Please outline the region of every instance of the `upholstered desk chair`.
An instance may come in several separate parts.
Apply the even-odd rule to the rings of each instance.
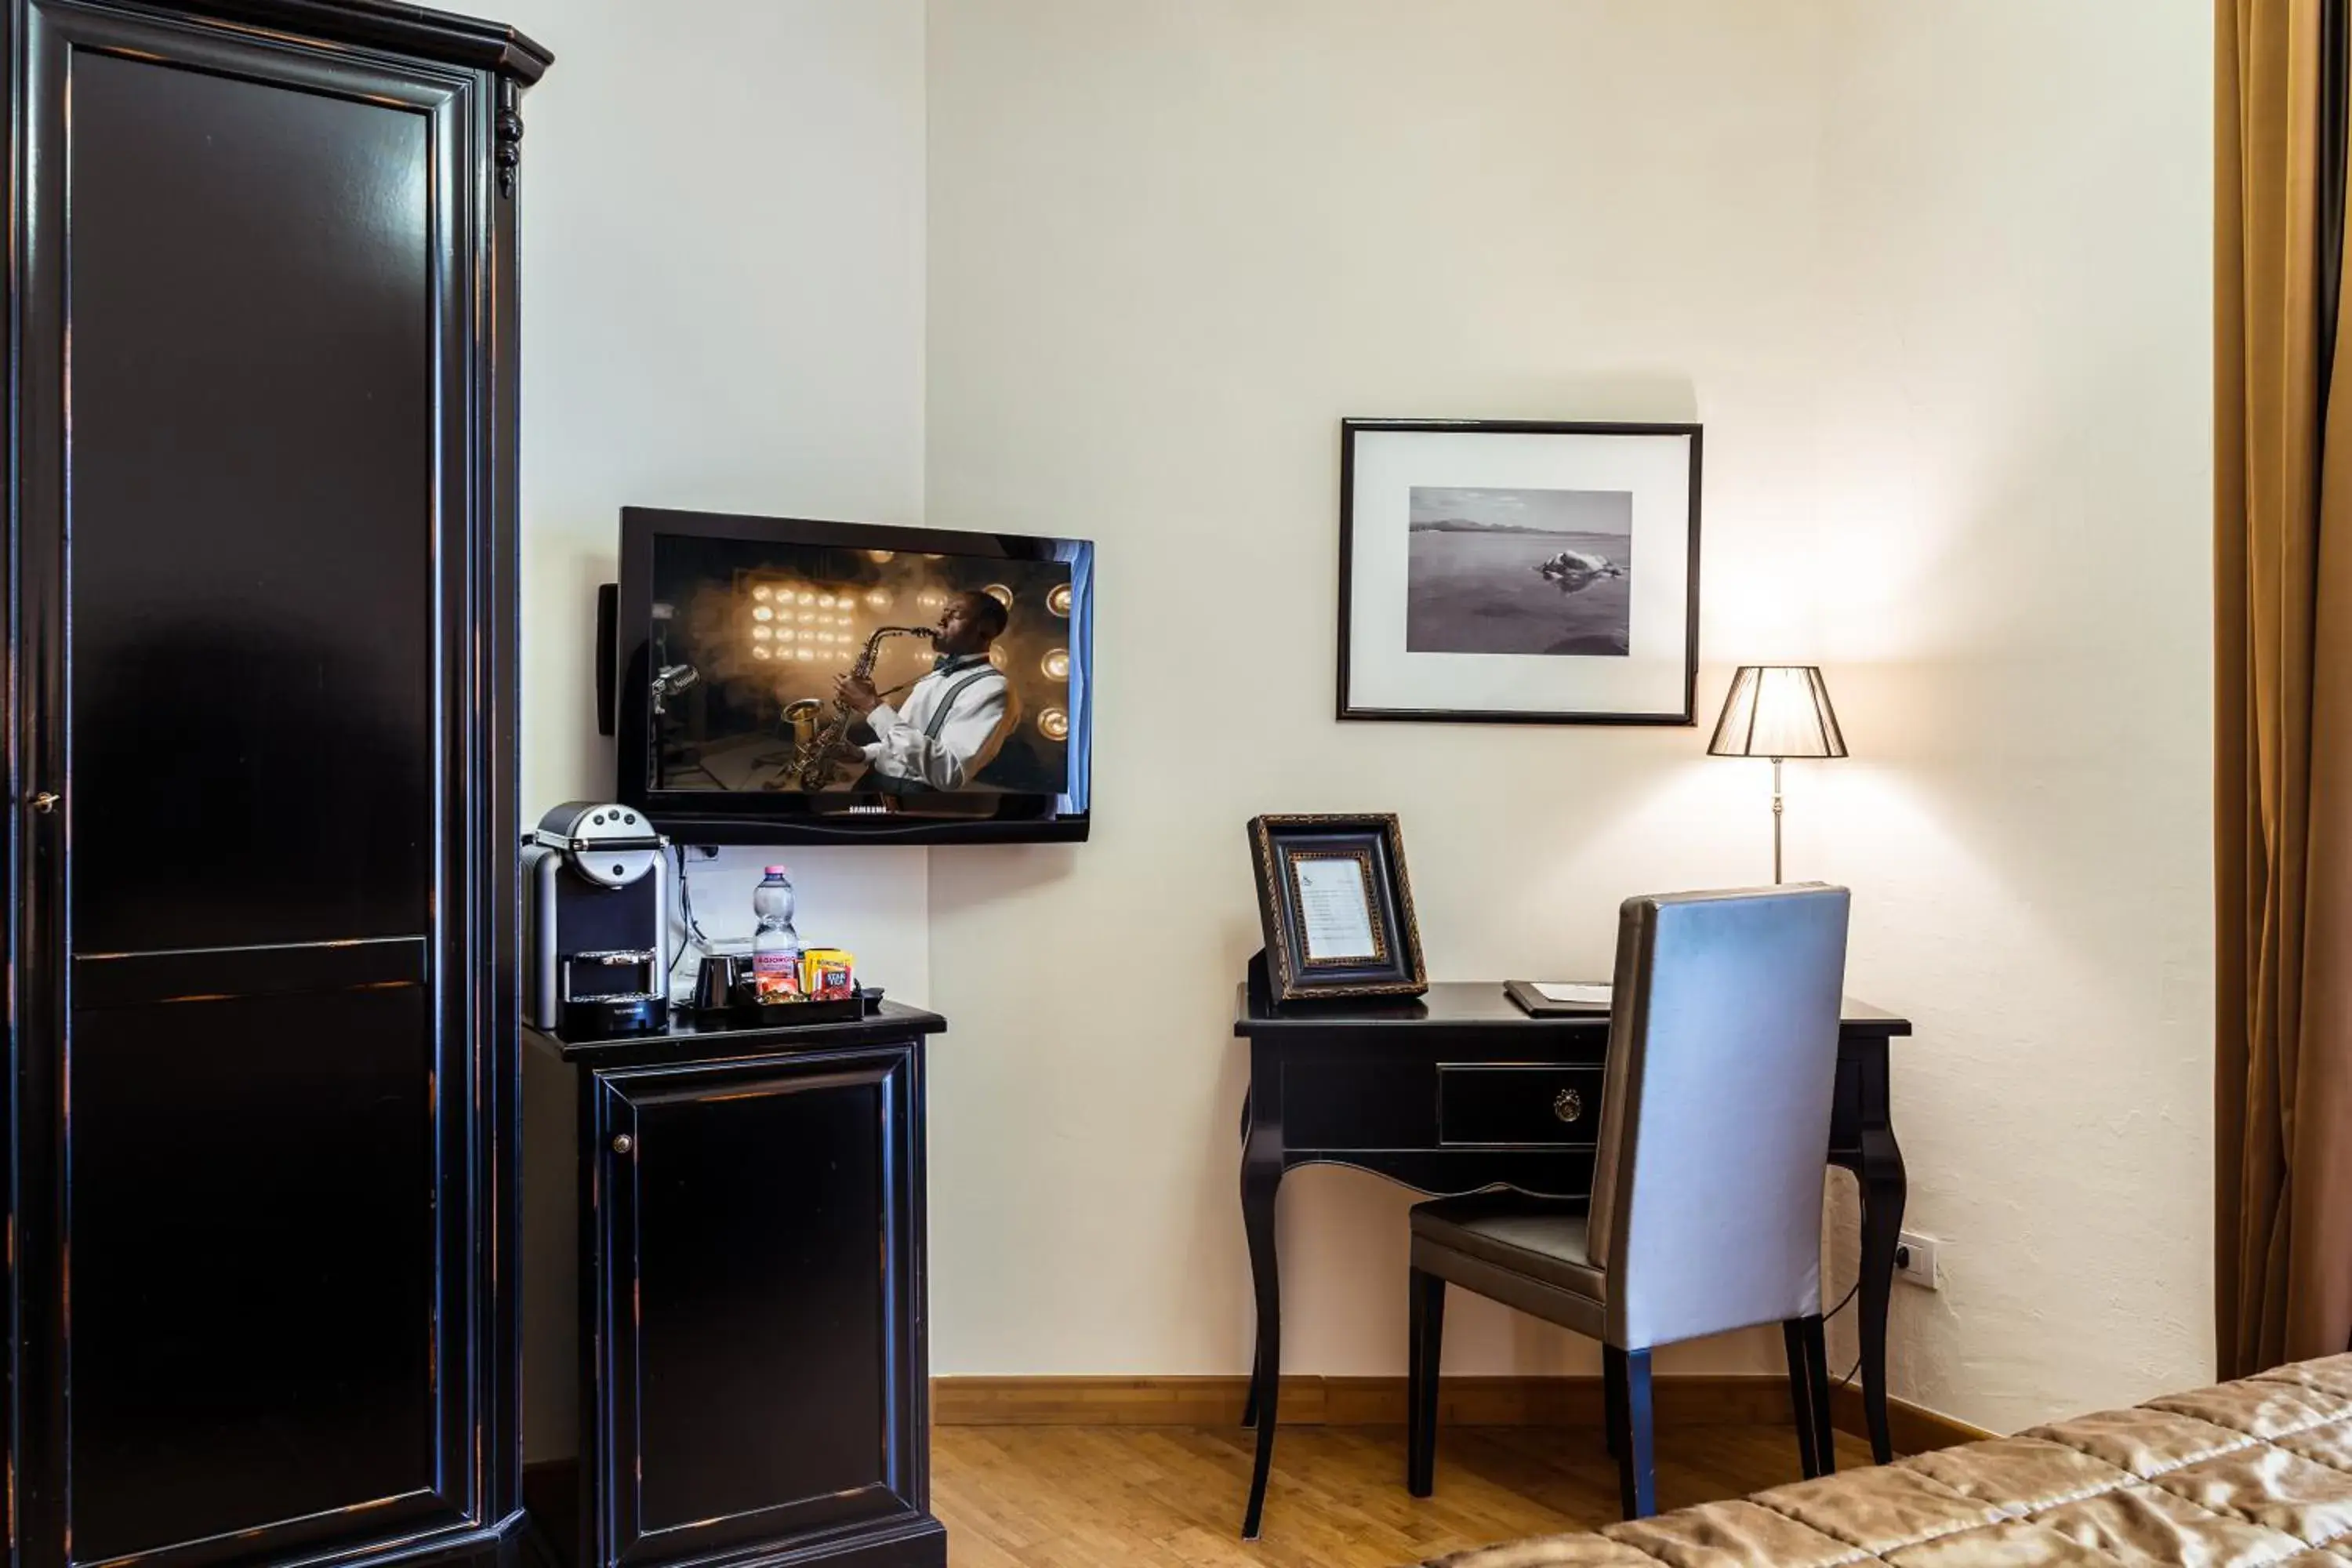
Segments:
[[[1655,1511],[1650,1357],[1654,1346],[1769,1323],[1782,1323],[1804,1472],[1809,1478],[1833,1468],[1821,1296],[1821,1209],[1838,1043],[1850,895],[1843,888],[1801,884],[1762,889],[1636,898],[1622,905],[1597,1166],[1590,1206],[1496,1192],[1423,1203],[1412,1210],[1408,1488],[1417,1497],[1432,1491],[1443,1310],[1449,1281],[1602,1342],[1609,1426],[1626,1518]]]

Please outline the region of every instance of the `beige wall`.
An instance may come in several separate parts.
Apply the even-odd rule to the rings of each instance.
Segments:
[[[519,0],[509,16],[555,51],[558,64],[525,101],[523,302],[524,801],[527,811],[614,789],[612,744],[593,734],[592,667],[593,586],[613,577],[620,507],[658,505],[906,522],[923,515],[924,186],[924,16],[917,0]],[[852,948],[871,978],[916,1001],[928,990],[925,859],[919,848],[731,850],[692,872],[698,915],[709,933],[749,933],[749,888],[763,858],[785,860],[796,873],[803,934]],[[532,1460],[572,1452],[576,1361],[560,1197],[571,1159],[564,1106],[535,1098],[526,1125],[526,1451]]]
[[[525,671],[524,798],[554,802],[578,787],[611,788],[611,745],[593,735],[590,679],[593,585],[612,578],[620,506],[665,505],[911,522],[923,515],[924,20],[919,0],[683,0],[654,7],[633,0],[515,0],[509,17],[553,49],[558,63],[524,101],[523,208]]]
[[[1102,542],[1097,832],[1085,847],[934,851],[929,890],[933,998],[955,1024],[934,1072],[934,1348],[941,1373],[1212,1373],[1244,1368],[1250,1315],[1234,1184],[1242,1054],[1230,1036],[1231,984],[1255,940],[1241,824],[1258,810],[1401,811],[1433,974],[1598,973],[1625,893],[1758,879],[1766,869],[1763,767],[1704,759],[1704,732],[1338,725],[1330,720],[1338,419],[1349,415],[1698,418],[1707,424],[1703,707],[1737,660],[1821,659],[1845,710],[1854,762],[1790,768],[1791,868],[1856,888],[1852,989],[1921,1020],[1896,1072],[1918,1224],[1946,1239],[1947,1290],[1899,1296],[1897,1388],[1990,1426],[2196,1380],[2207,1373],[2207,18],[2196,8],[2116,1],[1955,6],[1318,0],[1103,5],[1086,0],[955,0],[929,11],[928,512],[934,524],[1084,533]],[[1285,1194],[1288,1370],[1393,1373],[1402,1364],[1404,1194],[1353,1173],[1307,1171]],[[1586,1368],[1591,1348],[1505,1313],[1464,1308],[1448,1359],[1459,1370]],[[1755,1342],[1692,1348],[1675,1368],[1769,1364]]]
[[[1843,0],[1831,13],[1818,436],[1817,652],[1832,666],[1860,760],[1823,774],[1823,813],[1804,817],[1812,855],[1869,900],[1853,950],[1856,973],[1921,1023],[1896,1084],[1918,1223],[1951,1239],[1951,1285],[1938,1297],[1905,1292],[1895,1346],[1907,1387],[1928,1404],[2009,1427],[2061,1407],[2112,1404],[2211,1376],[2210,466],[2210,9],[2198,5],[2014,1],[1929,8]]]
[[[1102,542],[1098,825],[1087,847],[793,853],[810,905],[895,989],[948,1012],[932,1100],[933,1350],[940,1373],[1215,1373],[1244,1367],[1250,1315],[1234,1184],[1241,1054],[1229,1034],[1230,984],[1255,941],[1241,823],[1262,809],[1401,810],[1434,974],[1597,973],[1625,892],[1757,879],[1767,868],[1764,769],[1703,758],[1704,732],[1336,725],[1330,719],[1338,419],[1349,414],[1699,418],[1707,424],[1703,707],[1739,659],[1824,661],[1857,756],[1790,770],[1790,868],[1857,889],[1853,988],[1921,1020],[1896,1075],[1917,1223],[1946,1239],[1947,1290],[1898,1295],[1897,1386],[1996,1426],[2200,1379],[2208,1372],[2207,20],[2201,7],[2117,0],[1894,6],[1880,1],[940,0],[522,0],[513,16],[560,56],[526,110],[526,800],[607,790],[611,758],[588,721],[588,611],[623,503],[669,504],[1084,533]],[[1402,1367],[1404,1194],[1352,1173],[1307,1171],[1284,1197],[1290,1368],[1347,1373]],[[1589,1346],[1465,1302],[1448,1352],[1457,1370],[1587,1368]],[[534,1297],[530,1363],[533,1458],[568,1444],[571,1352],[562,1289]],[[1768,1366],[1770,1344],[1697,1346],[1670,1367]],[[738,901],[745,853],[714,873],[706,910]]]

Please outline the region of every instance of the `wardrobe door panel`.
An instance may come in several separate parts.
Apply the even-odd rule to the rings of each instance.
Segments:
[[[413,977],[320,994],[214,998],[80,1012],[75,1028],[69,1178],[73,1195],[73,1507],[76,1559],[98,1563],[222,1535],[260,1522],[319,1519],[365,1505],[410,1519],[449,1515],[439,1500],[433,1373],[437,1335],[435,1192],[425,1179],[436,1134],[425,992]],[[383,954],[388,971],[420,969],[416,949],[397,943]],[[281,1130],[268,1139],[235,1134],[257,1125]]]
[[[72,50],[67,276],[70,315],[71,764],[76,817],[97,827],[74,845],[72,938],[81,952],[327,940],[424,931],[431,881],[436,511],[434,126],[430,111],[86,48]]]

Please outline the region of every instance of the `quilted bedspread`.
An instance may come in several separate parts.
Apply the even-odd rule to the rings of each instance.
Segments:
[[[1725,1568],[1762,1563],[1795,1568],[2087,1565],[2181,1568],[2340,1568],[2352,1563],[2352,1354],[2286,1367],[2247,1380],[2039,1427],[2014,1437],[1983,1441],[1585,1533],[1543,1538],[1454,1554],[1431,1568]]]

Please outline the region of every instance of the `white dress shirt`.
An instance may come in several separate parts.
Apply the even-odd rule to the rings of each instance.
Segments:
[[[943,658],[908,689],[902,707],[879,702],[866,719],[878,739],[863,749],[872,772],[891,782],[943,791],[961,790],[996,756],[1019,718],[1017,700],[1005,676],[982,653]]]

